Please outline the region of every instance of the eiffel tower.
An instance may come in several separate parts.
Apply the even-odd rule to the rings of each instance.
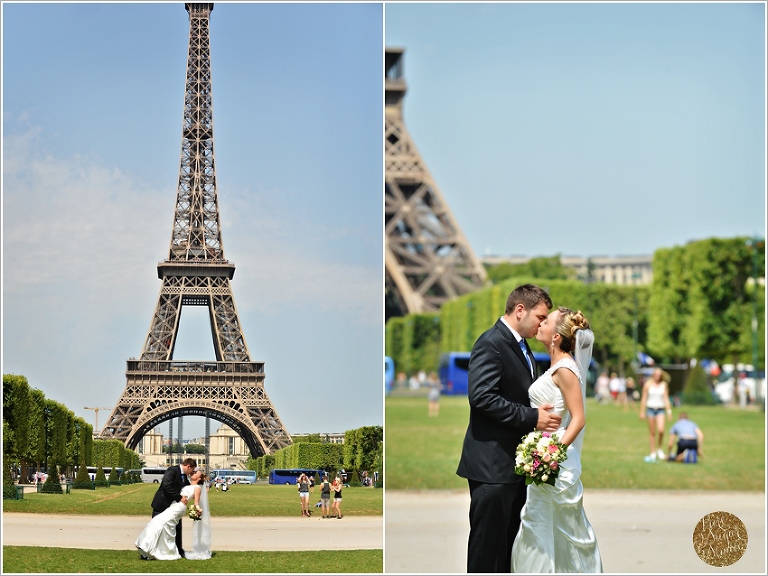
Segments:
[[[385,260],[386,282],[386,317],[416,313],[437,311],[445,301],[481,288],[486,280],[486,271],[474,254],[405,128],[401,104],[407,88],[402,73],[403,49],[387,48],[385,52],[385,219],[386,241]]]
[[[101,433],[102,439],[119,439],[133,450],[143,436],[159,424],[172,418],[191,415],[209,417],[227,424],[243,438],[254,457],[291,445],[291,437],[284,428],[264,389],[264,362],[252,362],[240,324],[230,284],[236,266],[225,259],[221,235],[215,173],[209,31],[209,21],[213,3],[186,3],[190,26],[179,177],[173,228],[168,256],[156,266],[162,285],[140,359],[127,361],[127,385]],[[208,308],[216,361],[174,361],[173,356],[183,306],[204,306]]]

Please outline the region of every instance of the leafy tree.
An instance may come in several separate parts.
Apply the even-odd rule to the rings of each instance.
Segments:
[[[205,446],[200,444],[188,443],[185,448],[186,453],[191,454],[205,454]]]
[[[569,267],[562,265],[560,255],[550,257],[540,257],[532,258],[526,262],[521,264],[503,263],[496,265],[486,266],[489,280],[495,284],[513,278],[524,277],[532,277],[542,279],[550,279],[567,280],[576,279],[576,271]]]
[[[755,293],[751,287],[753,249],[758,251],[760,264],[755,272],[760,277],[764,277],[764,246],[749,246],[745,237],[730,239],[713,238],[689,243],[685,246],[659,250],[654,255],[654,279],[651,290],[648,342],[649,352],[663,361],[680,361],[690,358],[711,358],[719,361],[736,363],[740,360],[750,360],[751,326]],[[758,315],[758,334],[765,334],[763,315]],[[764,291],[760,290],[761,296],[758,300],[764,307]]]
[[[110,472],[110,474],[108,478],[109,484],[110,486],[115,485],[120,485],[120,481],[118,475],[117,468],[116,466],[112,466]]]
[[[30,389],[30,427],[29,448],[27,452],[30,462],[35,462],[37,471],[41,469],[41,465],[46,459],[46,441],[45,412],[46,399],[42,391],[35,389]]]
[[[312,434],[300,435],[292,436],[293,443],[310,442],[315,443],[319,443],[322,441],[319,433],[314,433],[316,434]]]
[[[361,486],[361,480],[357,469],[354,469],[352,474],[350,478],[348,480],[349,485],[352,486]]]

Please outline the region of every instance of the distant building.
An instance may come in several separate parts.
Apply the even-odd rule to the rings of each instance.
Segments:
[[[207,463],[204,454],[170,454],[162,452],[162,447],[170,445],[169,441],[165,439],[161,433],[157,432],[157,428],[144,436],[139,443],[137,450],[148,466],[157,466],[164,467],[177,464],[187,457],[194,457],[200,466],[205,466],[209,469],[241,469],[245,467],[246,460],[250,457],[250,453],[244,440],[229,426],[222,424],[215,433],[210,434],[209,459]],[[320,433],[321,440],[325,442],[344,444],[344,433]],[[195,444],[205,445],[205,438],[202,437],[183,442],[183,446],[190,443]]]
[[[653,278],[652,263],[652,256],[618,256],[614,257],[602,256],[594,256],[589,258],[566,256],[561,256],[560,260],[562,265],[575,270],[579,279],[584,280],[591,276],[594,282],[621,285],[646,285],[651,283]],[[526,264],[531,258],[520,256],[487,256],[481,259],[484,265],[497,265],[502,263],[517,264]]]

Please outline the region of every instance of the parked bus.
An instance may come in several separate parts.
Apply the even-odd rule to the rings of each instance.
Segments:
[[[395,367],[393,359],[390,357],[385,357],[385,392],[387,395],[391,393],[395,378]]]
[[[213,469],[210,473],[211,480],[215,482],[218,481],[224,481],[229,483],[248,484],[255,484],[257,479],[255,470],[249,470]]]
[[[140,472],[140,475],[142,482],[149,483],[160,483],[162,480],[167,468],[162,468],[156,467],[152,468],[148,467],[143,467]]]
[[[99,467],[89,466],[88,465],[87,469],[89,477],[91,481],[95,481],[96,475]],[[104,467],[103,469],[106,477],[109,478],[112,468],[110,467]],[[117,468],[118,479],[121,479],[123,474],[123,468]],[[79,469],[79,467],[75,467],[75,474],[76,476]]]
[[[326,471],[314,469],[298,469],[274,469],[269,472],[269,484],[296,484],[299,477],[304,473],[313,478],[317,473],[321,478]]]
[[[470,352],[449,352],[441,355],[438,371],[441,384],[441,393],[447,395],[464,395],[468,393],[468,369],[470,356]],[[534,359],[537,365],[538,374],[543,374],[550,366],[550,358],[548,354],[534,351]],[[590,366],[590,373],[587,377],[587,387],[588,391],[592,389],[596,375],[592,373],[596,363],[593,359]]]

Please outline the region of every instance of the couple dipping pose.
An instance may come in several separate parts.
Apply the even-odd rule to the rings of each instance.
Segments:
[[[172,466],[167,469],[152,502],[153,513],[152,518],[136,540],[135,545],[139,550],[142,559],[175,560],[183,557],[192,560],[202,560],[211,558],[211,542],[210,511],[208,501],[208,489],[205,485],[206,475],[196,467],[196,460],[187,457],[179,466]],[[193,550],[185,552],[182,547],[181,519],[188,511],[188,505],[193,504],[201,511],[199,519],[193,521]]]
[[[595,337],[582,313],[561,306],[550,313],[552,302],[547,292],[538,286],[527,284],[516,288],[508,298],[504,316],[477,339],[470,356],[468,393],[470,417],[457,474],[468,480],[471,500],[469,513],[470,525],[467,572],[515,572],[538,573],[571,572],[602,573],[602,563],[595,535],[583,509],[580,459],[585,423],[585,382]],[[556,434],[567,447],[567,459],[562,462],[554,486],[544,483],[526,485],[525,478],[515,473],[516,450],[522,438],[534,430]],[[539,377],[533,355],[524,339],[535,337],[547,347],[552,366]]]

